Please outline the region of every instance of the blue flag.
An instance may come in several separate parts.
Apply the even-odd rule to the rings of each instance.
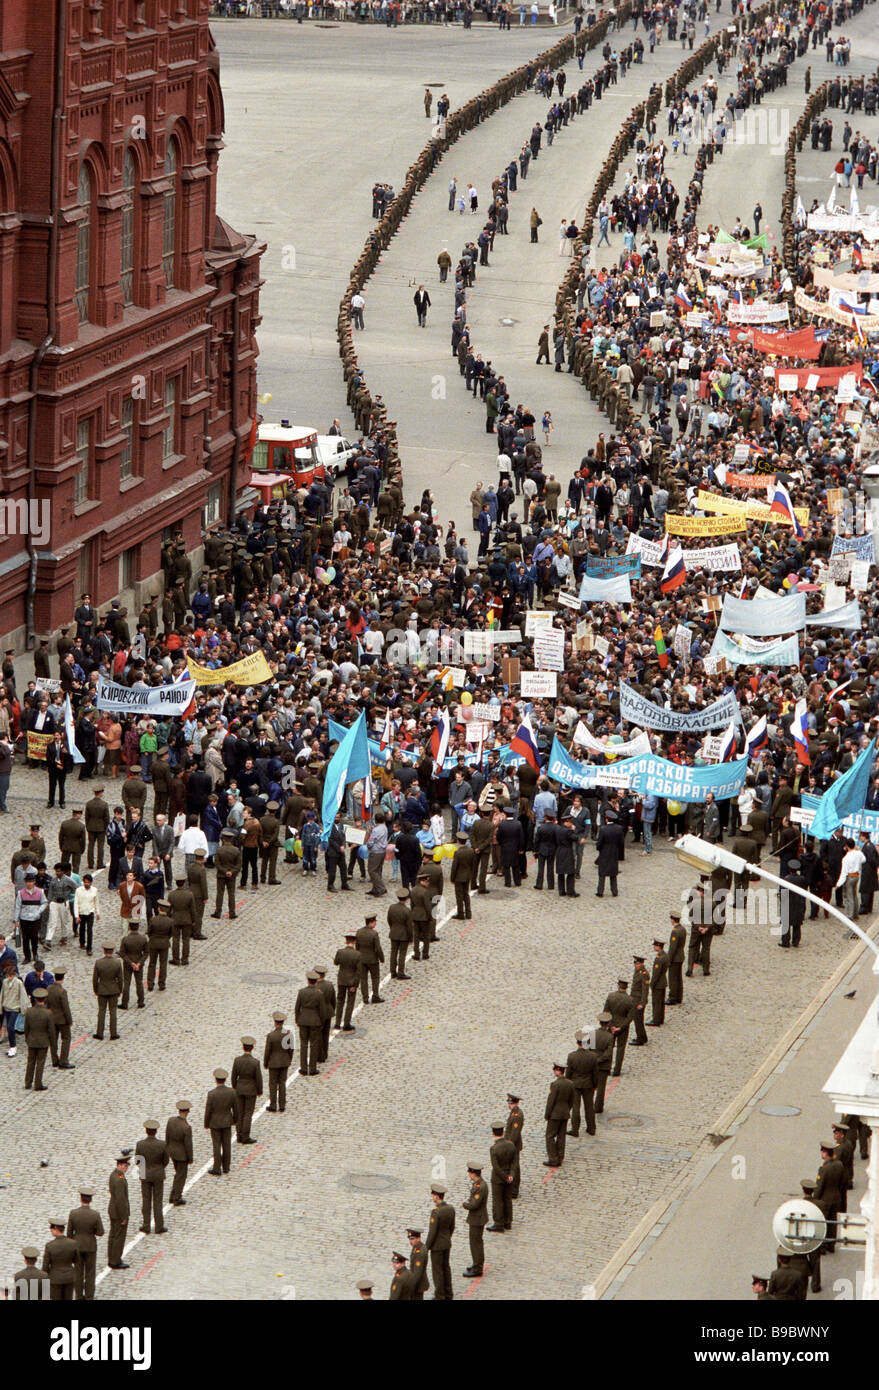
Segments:
[[[379,740],[367,738],[367,744],[371,763],[390,767],[392,761],[393,753],[391,746],[382,749]],[[330,739],[341,743],[348,731],[345,726],[328,717],[328,727]]]
[[[367,741],[365,712],[361,712],[359,718],[344,734],[328,765],[325,778],[322,805],[323,829],[321,839],[326,844],[336,814],[342,804],[346,786],[350,783],[370,776],[370,763]]]
[[[836,828],[842,824],[846,819],[864,808],[869,785],[875,749],[875,738],[860,754],[850,769],[840,776],[820,798],[809,832],[813,836],[820,839],[828,839]]]

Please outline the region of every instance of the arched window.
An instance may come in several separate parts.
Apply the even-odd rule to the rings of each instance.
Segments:
[[[163,251],[162,262],[166,287],[174,288],[175,274],[176,221],[178,174],[178,158],[176,141],[170,139],[168,143],[165,161],[165,174],[171,181],[171,185],[164,196],[163,239]]]
[[[77,234],[75,278],[75,299],[80,323],[87,322],[89,317],[91,243],[91,233],[93,210],[93,180],[88,166],[83,163],[80,173],[78,191],[78,204],[84,215],[78,225]]]
[[[135,242],[136,168],[134,157],[130,149],[126,151],[123,168],[123,188],[127,201],[122,211],[121,228],[121,281],[123,292],[123,302],[126,307],[133,304]]]

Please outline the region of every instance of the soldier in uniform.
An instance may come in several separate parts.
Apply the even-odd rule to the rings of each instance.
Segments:
[[[820,1145],[821,1162],[813,1196],[813,1201],[819,1208],[829,1223],[835,1223],[838,1213],[843,1206],[844,1200],[845,1170],[843,1163],[835,1155],[835,1145],[831,1143],[824,1143]],[[836,1224],[829,1224],[828,1233],[823,1248],[827,1253],[834,1254],[836,1237]]]
[[[470,888],[472,876],[476,865],[476,856],[474,851],[467,843],[468,837],[466,831],[458,831],[456,837],[458,845],[451,863],[450,880],[454,886],[456,901],[456,920],[470,920],[471,916]]]
[[[237,917],[235,897],[237,878],[241,868],[241,852],[233,842],[235,837],[233,831],[222,831],[221,836],[221,843],[214,857],[216,873],[216,893],[215,910],[211,917],[219,919],[222,915],[224,893],[228,895],[229,919],[233,920]]]
[[[445,1201],[447,1187],[438,1181],[431,1188],[434,1209],[429,1219],[428,1233],[425,1248],[430,1256],[435,1301],[451,1301],[453,1297],[450,1262],[451,1239],[455,1226],[455,1212],[453,1207]]]
[[[71,1042],[72,1016],[68,994],[64,984],[66,969],[60,965],[55,971],[55,980],[47,989],[47,1007],[55,1027],[55,1040],[51,1047],[52,1066],[61,1069],[74,1069],[75,1065],[69,1062],[69,1054]]]
[[[148,1119],[144,1124],[146,1138],[139,1140],[135,1147],[135,1156],[141,1188],[142,1214],[141,1233],[150,1234],[151,1218],[157,1235],[165,1232],[163,1217],[163,1198],[165,1174],[169,1158],[166,1142],[157,1138],[158,1121]]]
[[[468,1165],[467,1174],[471,1185],[470,1196],[461,1204],[467,1212],[467,1221],[471,1258],[471,1264],[464,1272],[464,1278],[480,1277],[484,1271],[484,1230],[489,1220],[487,1207],[488,1189],[482,1177],[482,1164],[472,1160]]]
[[[630,998],[634,1007],[633,1020],[635,1027],[636,1038],[632,1046],[646,1045],[648,1041],[645,1028],[644,1013],[649,993],[650,979],[645,967],[645,958],[636,954],[633,958],[634,967],[633,976],[630,987]]]
[[[253,1055],[253,1050],[256,1044],[255,1038],[248,1036],[241,1038],[242,1054],[233,1061],[231,1080],[231,1086],[236,1095],[236,1135],[238,1144],[249,1144],[257,1142],[251,1137],[251,1127],[256,1098],[263,1094],[263,1079],[259,1062]]]
[[[158,963],[158,989],[163,992],[166,987],[168,960],[173,928],[171,913],[167,901],[159,900],[148,926],[147,931],[149,956],[148,961],[147,989],[152,993],[156,980],[156,968]]]
[[[109,807],[103,798],[105,789],[99,786],[85,806],[85,828],[87,839],[87,867],[91,870],[95,868],[102,869],[104,862],[104,849],[107,831],[111,817]]]
[[[129,1166],[129,1158],[125,1155],[119,1155],[116,1160],[115,1167],[108,1180],[109,1193],[108,1212],[109,1230],[107,1252],[108,1267],[112,1269],[124,1269],[129,1267],[122,1259],[130,1214],[129,1192],[126,1174]]]
[[[48,1300],[50,1296],[50,1284],[44,1273],[36,1267],[36,1262],[39,1257],[38,1247],[26,1246],[20,1252],[25,1262],[23,1268],[14,1274],[14,1300],[30,1302]]]
[[[474,860],[471,881],[471,890],[484,894],[490,891],[486,886],[486,878],[491,855],[491,847],[493,835],[493,827],[490,813],[484,810],[472,824],[470,832],[470,841],[474,854]]]
[[[44,1091],[48,1089],[43,1082],[43,1073],[47,1054],[51,1048],[54,1054],[57,1042],[55,1024],[47,1006],[48,991],[44,988],[38,988],[33,991],[31,1007],[25,1012],[24,1023],[24,1039],[27,1049],[27,1060],[24,1085],[25,1089],[32,1088],[36,1091]],[[9,1040],[14,1046],[14,1038]]]
[[[75,1241],[64,1236],[65,1224],[62,1219],[55,1217],[49,1219],[50,1239],[44,1247],[42,1267],[49,1280],[51,1301],[73,1301],[76,1275],[77,1255],[77,1247]]]
[[[777,1267],[769,1277],[768,1292],[771,1297],[779,1301],[803,1301],[806,1297],[806,1281],[802,1269],[791,1267],[792,1253],[779,1245],[777,1252]]]
[[[578,1047],[567,1056],[565,1071],[566,1078],[572,1082],[573,1090],[571,1113],[571,1128],[566,1132],[572,1137],[578,1137],[580,1126],[580,1106],[582,1102],[587,1133],[593,1136],[596,1132],[594,1108],[594,1097],[599,1081],[597,1051],[584,1047],[584,1035],[581,1030],[574,1035]]]
[[[337,951],[334,960],[337,970],[337,1001],[334,1028],[353,1032],[354,1026],[351,1021],[360,973],[361,956],[355,945],[357,932],[351,931],[345,933],[345,946]]]
[[[318,973],[312,969],[306,973],[307,985],[298,992],[295,1004],[294,1020],[299,1030],[300,1052],[299,1075],[318,1075],[318,1064],[324,1020],[330,1016],[329,1007],[325,994],[317,987]]]
[[[603,1011],[599,1016],[599,1027],[595,1030],[594,1046],[598,1059],[598,1080],[594,1097],[594,1111],[596,1115],[603,1113],[607,1081],[611,1073],[614,1049],[614,1034],[612,1030],[613,1016],[609,1011]]]
[[[492,1224],[488,1229],[493,1232],[502,1232],[512,1228],[514,1187],[518,1186],[519,1172],[519,1152],[513,1139],[506,1136],[504,1122],[498,1121],[491,1125],[493,1140],[490,1150],[492,1210]]]
[[[135,984],[138,1008],[145,1007],[143,969],[149,950],[148,940],[139,930],[140,922],[132,918],[129,923],[130,930],[123,939],[119,949],[123,967],[123,992],[118,1008],[128,1010],[132,978]]]
[[[288,1030],[283,1027],[286,1017],[285,1013],[276,1010],[272,1016],[275,1027],[266,1035],[263,1064],[268,1069],[269,1112],[284,1111],[286,1106],[286,1086],[287,1072],[292,1062],[292,1038]]]
[[[165,1141],[169,1157],[174,1167],[174,1176],[169,1197],[170,1204],[176,1206],[186,1205],[186,1201],[182,1195],[187,1179],[189,1167],[193,1160],[193,1139],[189,1115],[193,1106],[187,1099],[176,1103],[177,1114],[169,1118],[166,1124]]]
[[[508,1114],[503,1133],[503,1137],[512,1141],[516,1149],[516,1158],[511,1195],[513,1200],[517,1199],[519,1195],[521,1178],[521,1157],[523,1146],[523,1137],[524,1117],[520,1102],[520,1097],[511,1093],[507,1093]]]
[[[207,875],[205,866],[206,854],[204,849],[195,850],[195,862],[191,863],[187,871],[187,886],[193,896],[193,904],[195,921],[191,936],[192,940],[203,940],[207,939],[203,931],[203,920],[206,903],[208,899],[208,886]]]
[[[556,1168],[564,1163],[567,1126],[574,1097],[574,1085],[565,1075],[565,1066],[561,1064],[553,1064],[554,1079],[550,1086],[545,1109],[547,1158],[544,1162],[544,1166]]]
[[[167,748],[161,748],[154,759],[150,770],[154,793],[154,800],[153,813],[154,821],[159,814],[167,816],[170,799],[171,784],[173,776],[169,761],[169,753]]]
[[[666,991],[668,986],[668,956],[665,950],[665,942],[654,938],[653,945],[655,955],[650,978],[650,986],[652,1010],[652,1017],[647,1026],[653,1027],[662,1026],[664,1020]]]
[[[375,925],[377,918],[375,912],[369,912],[364,919],[364,925],[356,934],[355,944],[360,954],[360,988],[364,1004],[385,1002],[378,992],[380,980],[379,964],[384,962],[384,953]],[[369,981],[372,989],[371,999],[369,992]]]
[[[317,965],[313,968],[317,977],[316,986],[324,994],[326,1009],[323,1023],[321,1029],[321,1034],[318,1061],[323,1062],[328,1060],[329,1037],[336,1008],[336,989],[332,982],[326,979],[328,972],[327,966]]]
[[[412,959],[416,961],[429,959],[429,945],[433,935],[433,894],[428,873],[419,874],[418,883],[410,889],[410,899],[414,933],[414,949]]]
[[[622,1070],[622,1064],[628,1040],[630,1026],[634,1017],[635,1007],[628,993],[628,980],[618,979],[616,990],[609,993],[605,1001],[604,1012],[611,1014],[611,1029],[614,1038],[615,1056],[612,1075],[619,1076]]]
[[[854,1147],[848,1136],[846,1127],[840,1124],[833,1124],[832,1131],[835,1145],[834,1158],[839,1160],[843,1165],[845,1177],[842,1187],[842,1201],[840,1205],[840,1210],[846,1213],[848,1192],[852,1190],[854,1185]]]
[[[186,966],[189,962],[190,938],[196,923],[196,911],[194,894],[186,885],[185,878],[175,878],[175,889],[170,892],[167,897],[172,919],[172,940],[173,944],[171,964],[175,966]]]
[[[686,977],[692,977],[695,964],[701,964],[704,976],[710,975],[710,961],[711,941],[714,930],[709,914],[704,911],[704,888],[700,883],[695,890],[697,897],[692,910],[687,959]]]
[[[260,883],[278,886],[281,882],[277,877],[277,861],[279,849],[279,838],[281,823],[277,813],[280,809],[278,801],[268,801],[266,813],[260,820],[261,831],[260,846]]]
[[[387,918],[390,938],[390,971],[392,979],[406,980],[411,978],[405,972],[406,957],[409,945],[413,939],[414,928],[410,908],[408,904],[410,890],[400,887],[397,891],[397,901],[388,910]]]
[[[58,836],[60,857],[62,861],[70,864],[74,873],[78,874],[82,855],[86,850],[87,839],[86,832],[82,817],[83,813],[81,809],[74,809],[69,817],[61,823]]]
[[[213,1152],[213,1166],[206,1171],[215,1176],[228,1175],[231,1164],[231,1133],[236,1117],[236,1095],[234,1090],[225,1084],[229,1073],[223,1068],[214,1069],[213,1076],[217,1085],[207,1093],[203,1128],[210,1130]]]
[[[671,927],[668,948],[668,991],[667,1004],[672,1005],[681,1004],[683,997],[683,974],[687,933],[686,929],[682,924],[680,911],[674,910],[670,912]]]
[[[413,1296],[414,1280],[408,1268],[406,1257],[398,1252],[393,1252],[391,1257],[394,1274],[389,1294],[389,1301],[411,1301]]]
[[[93,1300],[95,1295],[97,1252],[97,1240],[105,1234],[103,1224],[98,1212],[92,1209],[91,1204],[95,1190],[89,1186],[80,1188],[81,1205],[70,1211],[67,1226],[67,1237],[75,1241],[77,1249],[75,1280],[75,1296],[77,1300]]]
[[[372,1300],[372,1293],[374,1285],[370,1280],[362,1279],[357,1281],[355,1286],[358,1291],[359,1295],[362,1300]]]
[[[414,1301],[423,1301],[424,1295],[430,1286],[427,1273],[427,1256],[422,1237],[422,1227],[408,1227],[406,1233],[410,1247],[409,1269],[414,1277],[414,1288],[412,1297]]]

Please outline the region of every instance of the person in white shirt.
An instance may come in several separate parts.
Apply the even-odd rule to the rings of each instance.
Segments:
[[[845,839],[846,851],[840,866],[840,874],[835,887],[842,890],[842,898],[843,910],[850,919],[855,920],[859,914],[859,904],[858,889],[860,872],[866,857],[851,838]]]
[[[73,903],[73,911],[75,930],[79,937],[80,949],[86,949],[87,955],[92,956],[93,931],[95,923],[101,915],[97,888],[93,884],[92,874],[83,875],[83,883],[75,889]]]
[[[365,300],[362,294],[358,291],[352,297],[350,303],[353,326],[361,330],[364,328],[363,311],[365,304]]]
[[[196,816],[189,817],[190,822],[181,834],[178,841],[178,850],[185,855],[185,862],[187,870],[194,861],[196,850],[204,850],[206,857],[209,852],[208,842],[205,833],[198,825]]]

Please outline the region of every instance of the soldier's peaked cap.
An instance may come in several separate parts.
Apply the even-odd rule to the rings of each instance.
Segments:
[[[286,1018],[286,1014],[280,1011],[275,1011],[272,1015],[273,1020],[277,1023],[283,1023]]]
[[[229,1073],[224,1069],[218,1068],[213,1071],[213,1077],[219,1081],[222,1081],[226,1079]]]
[[[445,1196],[447,1189],[446,1185],[438,1182],[431,1185],[431,1193],[438,1195]]]

